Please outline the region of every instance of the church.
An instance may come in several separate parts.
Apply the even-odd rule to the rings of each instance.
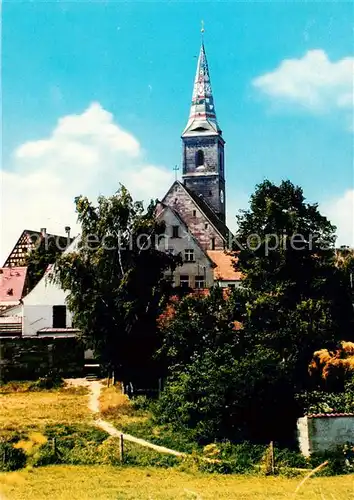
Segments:
[[[176,180],[156,207],[156,217],[165,223],[165,233],[158,243],[158,249],[182,256],[182,265],[167,277],[175,287],[181,286],[193,289],[206,289],[216,286],[232,288],[241,284],[241,274],[234,269],[232,257],[226,252],[231,234],[226,225],[226,216],[224,146],[225,142],[217,120],[204,44],[202,43],[198,60],[189,117],[182,134],[183,155],[182,160],[182,181]],[[0,336],[7,335],[21,336],[64,335],[75,336],[77,332],[73,329],[71,315],[66,306],[66,293],[53,283],[48,283],[45,275],[32,290],[27,290],[25,285],[26,275],[25,257],[33,247],[33,237],[42,237],[46,230],[42,228],[41,233],[27,230],[23,232],[0,272]],[[68,245],[67,251],[73,250],[78,239],[71,239],[69,232],[67,237],[62,237]]]
[[[157,216],[166,223],[166,237],[160,242],[159,249],[182,255],[183,265],[179,267],[171,278],[175,286],[187,286],[192,289],[209,288],[215,284],[222,286],[239,286],[241,275],[234,270],[231,257],[225,253],[231,234],[226,225],[225,169],[224,154],[225,142],[217,120],[214,101],[204,43],[202,42],[199,55],[193,89],[192,99],[188,121],[182,133],[183,154],[182,159],[182,181],[175,181],[157,207]]]

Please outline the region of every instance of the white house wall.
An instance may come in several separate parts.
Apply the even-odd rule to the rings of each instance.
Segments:
[[[304,456],[308,456],[313,453],[319,452],[323,452],[336,449],[337,447],[345,445],[347,442],[354,443],[354,414],[328,414],[330,415],[306,416],[298,419],[297,423],[298,439],[299,447]]]
[[[61,289],[59,285],[48,280],[48,274],[46,274],[23,300],[23,335],[36,335],[38,331],[43,328],[51,328],[53,325],[53,306],[60,305],[66,305],[66,298],[68,294]],[[71,327],[72,323],[72,314],[67,310],[66,320],[67,327]]]
[[[56,303],[52,305],[32,305],[24,306],[23,327],[23,335],[36,335],[39,330],[43,328],[51,328],[53,325],[53,305],[64,305],[66,304]],[[66,311],[66,327],[72,327],[72,316],[68,309]]]
[[[166,207],[160,214],[159,218],[165,222],[166,227],[165,232],[166,238],[161,240],[158,246],[158,250],[165,251],[168,249],[173,251],[176,256],[179,252],[184,260],[184,251],[187,249],[194,249],[195,262],[184,262],[180,267],[179,265],[174,273],[175,285],[179,286],[179,277],[182,275],[188,275],[190,278],[190,286],[194,287],[195,276],[201,275],[205,276],[206,288],[212,287],[214,282],[213,271],[213,267],[211,262],[192,235],[189,234],[186,227],[170,208]],[[179,226],[179,231],[180,237],[176,238],[172,237],[172,226]]]

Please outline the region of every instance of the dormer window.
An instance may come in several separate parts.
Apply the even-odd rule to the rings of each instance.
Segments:
[[[198,150],[196,153],[196,168],[204,166],[204,152],[202,150]]]

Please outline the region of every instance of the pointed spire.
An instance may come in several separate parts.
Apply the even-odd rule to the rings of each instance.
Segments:
[[[189,135],[195,135],[205,131],[206,134],[221,134],[221,131],[218,125],[215,110],[208,66],[203,39],[204,28],[204,24],[202,24],[202,39],[194,85],[189,120],[186,127],[183,132],[182,136]]]

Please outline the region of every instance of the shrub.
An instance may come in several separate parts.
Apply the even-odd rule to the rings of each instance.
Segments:
[[[32,383],[29,390],[45,390],[62,387],[64,385],[64,381],[58,373],[53,371],[49,371],[48,374],[43,377],[40,377],[39,379]]]
[[[319,453],[313,453],[310,458],[310,463],[312,467],[317,467],[328,459],[328,465],[322,469],[318,474],[324,476],[329,476],[353,473],[354,467],[354,445],[349,443],[345,445],[338,447],[336,450]]]
[[[23,450],[14,448],[13,442],[8,441],[0,440],[0,471],[4,472],[17,470],[23,468],[26,464],[26,455]]]
[[[308,460],[299,452],[294,450],[286,449],[288,448],[282,449],[275,448],[274,454],[275,458],[275,463],[277,468],[308,468],[309,464]]]
[[[62,453],[58,450],[53,449],[53,445],[50,443],[46,443],[40,447],[38,451],[35,453],[31,459],[31,465],[35,467],[51,465],[58,464],[62,463]]]
[[[138,396],[133,397],[131,401],[131,404],[134,410],[138,411],[142,411],[145,412],[149,410],[151,405],[151,400],[149,400],[146,396],[142,395],[138,395]]]

